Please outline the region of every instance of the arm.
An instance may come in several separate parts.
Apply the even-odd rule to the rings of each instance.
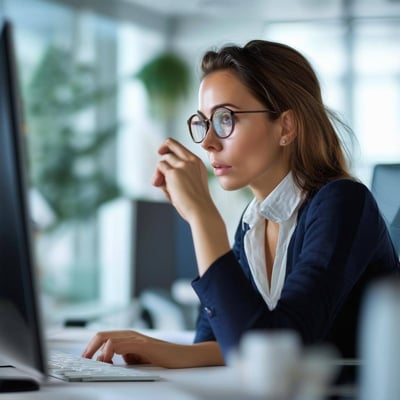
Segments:
[[[225,224],[210,195],[208,185],[206,168],[200,158],[196,156],[175,140],[168,138],[159,151],[161,155],[161,160],[158,164],[153,180],[153,185],[162,189],[169,200],[180,214],[190,225],[194,244],[199,274],[203,275],[214,261],[229,250],[230,246]]]
[[[182,217],[190,224],[191,228],[199,270],[201,276],[220,255],[229,250],[229,243],[224,222],[210,196],[207,179],[207,171],[202,161],[178,142],[172,139],[167,139],[159,151],[161,158],[153,178],[153,185],[160,188]],[[113,354],[121,354],[128,363],[148,362],[161,366],[172,368],[190,367],[223,364],[222,354],[216,341],[204,339],[199,343],[188,345],[175,344],[159,340],[131,331],[113,331],[111,332],[100,332],[91,340],[83,353],[83,357],[92,358],[99,349],[100,353],[96,359],[107,362],[112,362]]]
[[[311,201],[298,224],[294,239],[293,260],[277,307],[272,312],[267,308],[261,297],[245,276],[233,253],[229,252],[220,257],[201,278],[192,283],[202,303],[209,311],[209,322],[225,356],[231,348],[237,345],[243,332],[249,329],[275,329],[282,328],[293,329],[299,333],[306,344],[326,339],[337,315],[355,285],[370,264],[377,257],[377,253],[388,254],[383,260],[384,267],[391,268],[395,263],[391,253],[383,221],[380,217],[375,203],[365,186],[349,181],[338,181],[327,185]]]
[[[112,331],[98,332],[89,343],[81,356],[87,358],[91,358],[99,351],[97,360],[111,363],[115,354],[121,355],[128,364],[148,363],[167,368],[179,368],[224,365],[222,354],[216,341],[211,341],[187,345],[171,343],[147,336],[134,331],[125,330],[123,331]]]

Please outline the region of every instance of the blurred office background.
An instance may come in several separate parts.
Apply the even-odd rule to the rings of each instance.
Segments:
[[[132,323],[155,324],[132,300],[141,297],[150,307],[160,307],[154,297],[146,297],[150,288],[160,288],[182,306],[191,308],[195,302],[187,282],[196,275],[190,232],[150,182],[157,158],[157,148],[167,135],[177,138],[203,158],[202,150],[190,142],[185,119],[197,109],[198,65],[204,50],[231,42],[242,44],[254,38],[263,38],[288,43],[303,52],[313,64],[321,80],[326,105],[339,113],[354,131],[357,140],[345,140],[351,152],[351,163],[354,174],[370,186],[374,164],[383,163],[399,163],[400,156],[400,0],[207,0],[0,0],[0,15],[9,18],[14,24],[27,136],[32,207],[37,230],[35,245],[46,309],[46,319],[51,323],[85,320],[127,309],[134,310]],[[147,83],[157,61],[166,70],[168,59],[159,55],[169,56],[178,73],[176,100],[163,110],[163,93],[159,101],[150,96]],[[246,191],[224,194],[210,177],[211,188],[232,237],[242,210],[249,198]],[[164,313],[157,327],[191,328],[191,322],[174,318],[172,308]],[[157,83],[177,78],[173,74]]]

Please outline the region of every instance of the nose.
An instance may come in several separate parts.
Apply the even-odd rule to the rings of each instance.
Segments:
[[[221,139],[217,136],[211,123],[210,126],[205,136],[203,141],[201,143],[202,148],[206,150],[206,151],[210,151],[214,150],[215,151],[219,151],[222,147]]]

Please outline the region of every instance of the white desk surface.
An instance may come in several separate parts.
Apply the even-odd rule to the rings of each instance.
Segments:
[[[110,400],[128,399],[133,400],[240,400],[253,400],[248,394],[244,395],[237,374],[231,367],[216,367],[177,369],[167,369],[151,366],[134,366],[143,371],[150,370],[160,376],[161,380],[152,382],[114,382],[74,383],[49,378],[47,382],[42,383],[39,391],[11,393],[0,394],[0,400]],[[52,332],[47,342],[49,348],[80,354],[93,333],[83,329]],[[177,342],[186,342],[192,338],[191,333],[182,333],[171,332],[154,334],[153,336],[163,337],[169,340],[175,337]],[[116,359],[116,364],[123,363],[122,359]]]

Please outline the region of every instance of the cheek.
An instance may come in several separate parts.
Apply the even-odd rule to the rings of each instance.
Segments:
[[[237,143],[232,147],[232,151],[236,154],[241,154],[244,159],[250,162],[263,159],[271,156],[279,150],[279,142],[274,136],[274,132],[270,131],[266,129],[260,129],[257,131],[250,131],[244,132],[244,134],[237,137]]]
[[[249,133],[247,137],[236,142],[229,150],[230,156],[230,160],[240,174],[242,177],[250,180],[257,176],[278,163],[280,163],[282,159],[282,149],[277,139],[273,136],[273,132],[263,131]]]

